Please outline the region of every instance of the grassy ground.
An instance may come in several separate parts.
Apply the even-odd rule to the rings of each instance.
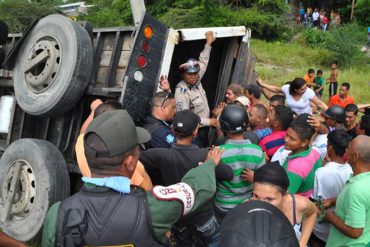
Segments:
[[[298,41],[290,43],[273,42],[271,43],[259,40],[252,40],[251,45],[253,53],[257,58],[257,62],[255,68],[262,79],[269,83],[277,85],[283,85],[286,81],[290,81],[296,77],[303,77],[309,68],[318,69],[323,69],[325,79],[330,76],[330,63],[332,60],[330,53],[324,49],[313,49],[299,44]],[[355,98],[356,103],[370,103],[370,65],[365,66],[344,69],[339,67],[339,83],[348,82],[351,84],[350,94]],[[328,97],[328,86],[325,88],[323,100],[327,103]]]

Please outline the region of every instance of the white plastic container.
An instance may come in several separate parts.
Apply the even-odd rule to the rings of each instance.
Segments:
[[[0,133],[4,133],[8,134],[10,129],[10,123],[14,105],[14,96],[8,95],[4,96],[3,95],[0,99]]]

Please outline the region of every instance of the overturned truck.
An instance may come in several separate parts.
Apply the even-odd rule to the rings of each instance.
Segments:
[[[1,37],[0,49],[7,57],[0,71],[0,229],[23,242],[39,238],[46,212],[52,204],[65,198],[76,190],[80,176],[74,148],[82,124],[90,112],[90,103],[97,98],[104,100],[111,99],[121,102],[138,124],[150,110],[150,101],[153,94],[157,91],[160,75],[168,75],[173,88],[180,79],[177,67],[190,57],[198,57],[204,46],[204,33],[209,30],[213,31],[217,39],[213,45],[210,62],[206,73],[202,80],[211,107],[222,101],[227,86],[230,82],[241,83],[255,81],[254,60],[249,49],[250,30],[242,26],[236,27],[201,28],[176,30],[167,27],[143,11],[136,26],[94,29],[84,23],[75,22],[62,15],[51,15],[34,22],[23,34],[10,34],[6,37]]]

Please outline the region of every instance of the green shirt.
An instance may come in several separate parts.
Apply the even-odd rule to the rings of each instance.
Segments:
[[[157,239],[164,243],[168,242],[164,234],[170,230],[173,224],[181,217],[182,207],[182,203],[177,201],[162,201],[158,200],[149,192],[147,192],[147,197],[152,225],[154,233]],[[213,197],[216,189],[215,172],[215,165],[213,161],[208,161],[203,164],[187,172],[182,181],[191,186],[194,192],[195,198],[194,205],[191,211],[192,212],[196,210]],[[56,202],[49,210],[45,219],[43,228],[42,243],[42,247],[50,247],[55,246],[57,215],[60,204],[60,202]]]
[[[343,220],[346,225],[355,228],[363,228],[363,233],[357,240],[346,236],[332,225],[330,229],[329,236],[327,242],[327,246],[333,247],[340,246],[364,246],[370,243],[370,186],[369,188],[370,180],[370,171],[365,173],[362,173],[350,178],[339,195],[336,202],[336,209],[335,213],[339,218]]]
[[[264,153],[259,145],[251,144],[249,140],[243,140],[239,141],[233,140],[227,140],[226,144],[220,146],[220,150],[224,149],[221,160],[222,163],[231,167],[233,171],[234,177],[231,181],[217,181],[217,190],[214,198],[216,207],[222,212],[227,212],[239,204],[248,199],[252,196],[253,186],[249,181],[243,180],[240,176],[244,169],[245,168],[255,170],[265,164]]]
[[[316,76],[314,79],[315,84],[314,89],[316,90],[325,84],[325,79],[323,77],[319,78]],[[320,93],[322,93],[324,89],[322,88],[320,91]]]

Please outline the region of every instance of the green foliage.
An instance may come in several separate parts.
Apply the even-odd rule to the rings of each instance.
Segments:
[[[355,64],[368,63],[369,59],[364,56],[359,49],[366,43],[366,31],[357,24],[353,22],[353,24],[342,25],[339,27],[330,31],[330,36],[329,34],[328,39],[325,43],[326,48],[331,51],[334,55],[335,59],[339,61],[340,64],[347,67],[353,66]]]
[[[130,4],[129,0],[94,0],[89,3],[95,5],[88,10],[88,15],[84,16],[80,16],[79,19],[90,21],[94,27],[108,27],[117,26],[132,25],[132,17]]]
[[[30,3],[26,0],[5,0],[0,2],[0,18],[7,23],[10,29],[10,32],[22,32],[35,18],[42,17],[55,12],[53,3],[57,3],[59,2],[48,1],[44,1],[32,2]]]
[[[315,28],[307,28],[309,29],[305,29],[304,34],[305,41],[307,45],[313,48],[318,47],[324,47],[326,42],[328,38],[328,32],[322,32],[322,31]]]
[[[288,9],[288,7],[283,0],[257,0],[254,4],[254,6],[260,10],[260,11],[273,13],[277,14],[281,14],[285,13]]]
[[[237,7],[230,1],[225,1],[220,5],[218,1],[214,0],[191,1],[187,0],[173,1],[165,0],[169,5],[159,4],[153,1],[152,5],[147,6],[149,12],[157,17],[161,21],[167,25],[177,29],[184,28],[219,26],[237,26],[244,25],[252,30],[254,37],[262,38],[268,40],[285,39],[289,34],[288,29],[285,24],[284,20],[279,13],[286,11],[286,6],[283,0],[274,1],[272,0],[257,0],[252,2],[249,8]],[[229,5],[222,5],[224,4],[231,4]]]
[[[355,6],[354,16],[355,16],[356,21],[360,24],[364,26],[368,26],[370,23],[370,0],[358,0]]]

